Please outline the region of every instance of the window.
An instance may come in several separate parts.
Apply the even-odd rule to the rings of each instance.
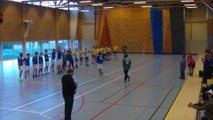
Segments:
[[[4,42],[2,43],[2,47],[3,53],[2,51],[3,55],[3,60],[7,60],[14,59],[18,58],[20,53],[22,53],[22,43],[20,42],[8,43],[10,42]]]

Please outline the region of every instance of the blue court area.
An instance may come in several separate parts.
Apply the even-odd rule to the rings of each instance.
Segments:
[[[129,56],[133,63],[132,67],[129,73],[131,78],[130,83],[124,83],[124,75],[122,67],[122,55],[119,55],[118,60],[105,61],[103,69],[104,73],[104,77],[98,77],[97,64],[92,64],[88,67],[82,67],[75,69],[74,78],[79,85],[75,99],[73,112],[72,116],[73,120],[163,120],[180,90],[184,82],[184,80],[179,79],[179,64],[178,59],[182,56],[176,55],[130,54]],[[37,78],[26,80],[21,84],[18,81],[18,72],[17,61],[3,61],[0,66],[0,120],[7,120],[63,120],[64,116],[64,104],[61,91],[61,79],[62,75],[58,75],[55,73],[41,76]]]

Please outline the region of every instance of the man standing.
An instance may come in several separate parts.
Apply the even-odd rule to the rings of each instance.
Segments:
[[[61,80],[62,80],[62,92],[65,103],[65,120],[71,120],[71,116],[72,112],[74,99],[74,95],[76,92],[76,91],[78,84],[74,81],[73,76],[74,72],[73,69],[69,69],[66,75],[63,76]]]
[[[179,58],[180,66],[180,78],[178,79],[185,79],[185,75],[186,61],[185,56],[184,54],[180,60]]]
[[[123,43],[122,50],[123,50],[123,54],[124,58],[126,54],[127,56],[127,51],[128,47],[127,47],[126,43]]]

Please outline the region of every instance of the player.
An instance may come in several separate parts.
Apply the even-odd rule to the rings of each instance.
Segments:
[[[56,54],[55,49],[53,49],[51,55],[51,68],[52,72],[54,72],[55,60]]]
[[[89,66],[89,52],[86,47],[84,52],[85,56],[85,65],[86,67]]]
[[[43,54],[44,53],[40,52],[39,59],[39,69],[38,74],[39,76],[43,74]]]
[[[84,51],[83,53],[82,49],[80,49],[80,66],[82,66],[83,62],[83,57]]]
[[[22,77],[22,75],[24,68],[24,62],[23,53],[20,53],[19,58],[18,56],[18,61],[19,75],[19,82],[22,82],[23,81],[21,77]]]
[[[30,66],[30,54],[28,53],[26,58],[25,59],[25,78],[28,79],[29,79],[30,75],[29,76]]]
[[[104,55],[100,54],[102,53],[100,51],[99,54],[96,59],[97,59],[97,64],[99,73],[99,77],[102,76],[104,75],[102,74],[104,74],[102,70],[104,61]]]
[[[48,54],[48,52],[49,51],[45,50],[44,59],[45,57],[45,66],[44,73],[48,74],[49,64],[49,58],[50,58]]]
[[[117,46],[113,46],[113,53],[114,59],[118,60],[117,59],[117,51],[118,47]]]
[[[96,63],[95,62],[95,58],[96,54],[95,46],[93,46],[92,51],[92,64]]]
[[[78,50],[76,49],[75,53],[74,51],[75,63],[75,68],[78,68]]]
[[[58,52],[57,57],[57,71],[58,69],[57,73],[59,74],[62,73],[62,52],[60,48],[58,48],[58,50],[57,54]]]
[[[35,52],[35,55],[32,60],[33,66],[33,78],[38,77],[37,73],[38,63],[38,52]]]

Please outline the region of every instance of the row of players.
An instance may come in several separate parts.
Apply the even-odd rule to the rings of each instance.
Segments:
[[[117,46],[115,46],[113,47],[113,51],[111,49],[111,47],[107,47],[103,48],[99,47],[100,48],[96,47],[93,46],[93,49],[90,51],[86,50],[88,49],[86,47],[84,52],[80,48],[79,52],[76,48],[76,50],[72,52],[72,50],[64,50],[62,53],[62,51],[58,46],[57,50],[53,49],[51,54],[49,55],[47,50],[46,49],[44,55],[43,54],[41,51],[39,55],[38,56],[38,52],[35,52],[35,54],[32,59],[33,69],[33,78],[42,75],[43,73],[47,74],[49,73],[49,69],[50,57],[51,59],[51,63],[50,67],[52,71],[53,72],[54,72],[55,66],[55,62],[57,59],[57,74],[62,73],[62,70],[68,69],[72,67],[74,70],[74,68],[78,68],[78,61],[80,58],[80,66],[82,66],[83,62],[83,58],[85,61],[85,66],[89,66],[89,54],[91,51],[92,55],[92,63],[93,65],[96,61],[97,56],[100,54],[104,55],[105,60],[110,60],[112,57],[112,53],[113,53],[114,59],[117,59]],[[19,75],[19,80],[22,81],[22,79],[21,79],[23,71],[25,71],[25,78],[28,79],[30,75],[30,56],[29,52],[25,58],[21,52],[20,55],[18,59]],[[44,62],[45,64],[44,72],[43,70]],[[43,61],[43,56],[44,56],[44,60]],[[74,65],[75,62],[75,67]]]

